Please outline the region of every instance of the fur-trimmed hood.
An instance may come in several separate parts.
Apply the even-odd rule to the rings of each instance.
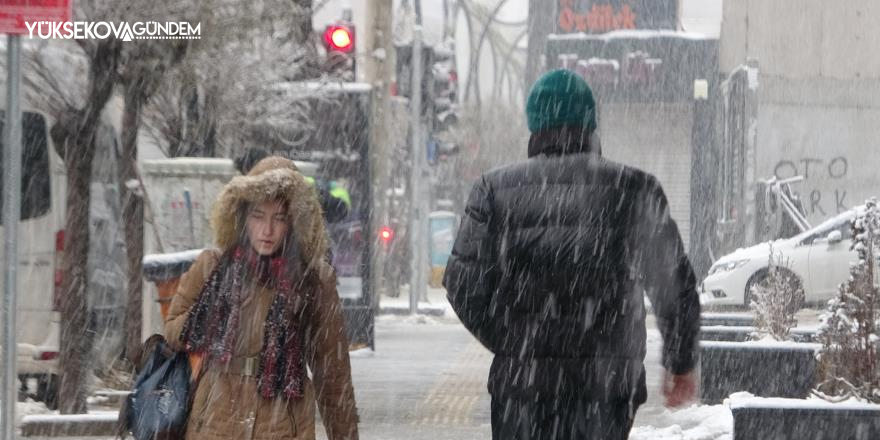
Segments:
[[[318,267],[318,263],[327,255],[328,245],[321,209],[314,187],[309,184],[298,170],[292,161],[281,157],[273,156],[259,161],[246,176],[235,176],[224,188],[219,195],[212,209],[211,226],[214,232],[216,244],[224,253],[235,246],[243,231],[244,225],[240,223],[239,211],[244,203],[257,203],[280,198],[288,202],[288,215],[292,223],[292,231],[307,267]]]

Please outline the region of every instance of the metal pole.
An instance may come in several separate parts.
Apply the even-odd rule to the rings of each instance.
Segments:
[[[429,250],[431,236],[430,227],[430,209],[433,199],[433,195],[434,189],[430,171],[427,162],[426,153],[423,146],[423,153],[420,159],[421,193],[419,211],[422,215],[419,219],[419,232],[418,236],[419,244],[419,253],[416,257],[416,263],[420,265],[421,269],[418,273],[419,277],[415,291],[417,298],[424,301],[428,301],[427,292],[428,278],[430,270],[429,255]]]
[[[744,122],[747,133],[745,137],[746,142],[744,180],[742,187],[743,201],[745,207],[739,211],[746,222],[746,239],[745,243],[751,245],[756,241],[756,220],[755,216],[756,208],[755,193],[751,190],[757,181],[756,176],[758,139],[757,132],[753,127],[758,127],[758,91],[759,65],[757,60],[751,59],[747,61],[745,96]]]
[[[5,244],[4,313],[5,326],[3,347],[4,373],[2,381],[3,396],[2,411],[3,440],[13,440],[15,435],[14,417],[18,390],[16,368],[16,321],[17,269],[18,259],[17,244],[18,224],[20,216],[21,158],[21,115],[19,98],[21,77],[20,64],[20,36],[9,34],[7,48],[7,97],[4,136],[3,205],[2,220]]]
[[[411,251],[410,291],[409,296],[410,314],[416,314],[419,295],[420,273],[424,268],[420,260],[421,252],[420,248],[421,240],[421,220],[425,215],[421,210],[421,202],[422,190],[421,186],[422,172],[421,166],[422,160],[426,153],[422,136],[421,116],[422,110],[422,40],[422,29],[420,25],[415,25],[413,30],[412,59],[411,104],[411,123],[412,143],[411,150],[412,162],[410,204],[409,238]]]
[[[421,27],[422,23],[422,14],[421,1],[419,0],[414,0],[414,7],[416,23],[417,26]]]

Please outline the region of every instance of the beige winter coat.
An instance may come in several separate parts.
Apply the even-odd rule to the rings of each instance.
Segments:
[[[330,440],[357,439],[357,415],[351,379],[347,340],[333,270],[325,261],[327,247],[321,211],[314,190],[295,169],[291,161],[275,157],[260,161],[248,175],[234,178],[219,196],[212,213],[212,225],[220,250],[204,251],[181,280],[177,293],[173,298],[165,326],[165,337],[176,349],[183,349],[179,339],[190,308],[196,301],[204,283],[219,260],[221,252],[234,246],[243,225],[238,225],[238,207],[244,202],[261,202],[282,195],[289,203],[289,216],[292,220],[292,228],[307,265],[319,276],[314,277],[312,302],[301,306],[296,312],[305,332],[305,358],[313,379],[306,381],[304,398],[298,400],[264,399],[258,395],[255,375],[241,374],[251,367],[256,371],[263,340],[263,325],[275,293],[271,288],[255,286],[242,304],[237,344],[233,351],[232,369],[213,363],[206,365],[196,391],[186,433],[187,440],[216,439],[314,439],[316,401]]]

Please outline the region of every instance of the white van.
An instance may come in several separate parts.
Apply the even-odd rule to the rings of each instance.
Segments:
[[[18,243],[19,252],[17,312],[17,372],[21,378],[33,377],[39,379],[39,398],[44,399],[52,384],[51,378],[58,373],[58,359],[59,315],[55,304],[62,279],[61,271],[55,271],[60,262],[64,236],[63,225],[65,198],[64,163],[55,150],[49,135],[51,121],[47,115],[33,110],[24,110],[22,116],[22,196]],[[0,281],[5,274],[0,273]]]
[[[63,274],[60,268],[64,247],[67,187],[65,166],[49,135],[53,121],[45,112],[25,108],[22,115],[22,186],[21,219],[18,229],[18,251],[19,255],[16,335],[17,345],[17,373],[25,388],[29,379],[37,379],[36,398],[54,406],[59,374],[58,356],[60,315],[58,311],[60,290]],[[91,189],[89,274],[88,291],[91,335],[96,341],[95,359],[101,360],[118,355],[124,338],[110,328],[121,324],[120,313],[124,312],[124,243],[119,218],[119,201],[113,157],[117,151],[119,135],[106,111],[99,128]],[[5,118],[0,118],[1,129]],[[4,275],[0,270],[0,283]]]

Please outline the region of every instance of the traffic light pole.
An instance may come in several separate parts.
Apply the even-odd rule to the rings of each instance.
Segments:
[[[20,217],[21,167],[22,146],[21,142],[22,130],[20,103],[21,63],[21,36],[9,34],[7,46],[7,91],[4,136],[3,165],[2,221],[4,228],[4,249],[5,263],[3,320],[5,324],[3,346],[3,358],[4,372],[2,380],[2,428],[2,439],[7,440],[15,440],[15,412],[18,393],[16,367],[16,316],[17,310],[16,299],[17,295],[18,239],[18,224]]]
[[[410,307],[410,314],[416,314],[418,310],[418,299],[426,296],[427,281],[426,277],[427,263],[428,216],[425,196],[424,177],[426,154],[422,123],[422,80],[423,76],[422,55],[422,29],[420,25],[415,25],[413,33],[412,72],[411,95],[411,127],[412,143],[411,148],[412,166],[410,192],[410,208],[409,235],[411,254],[410,293],[409,303]]]

